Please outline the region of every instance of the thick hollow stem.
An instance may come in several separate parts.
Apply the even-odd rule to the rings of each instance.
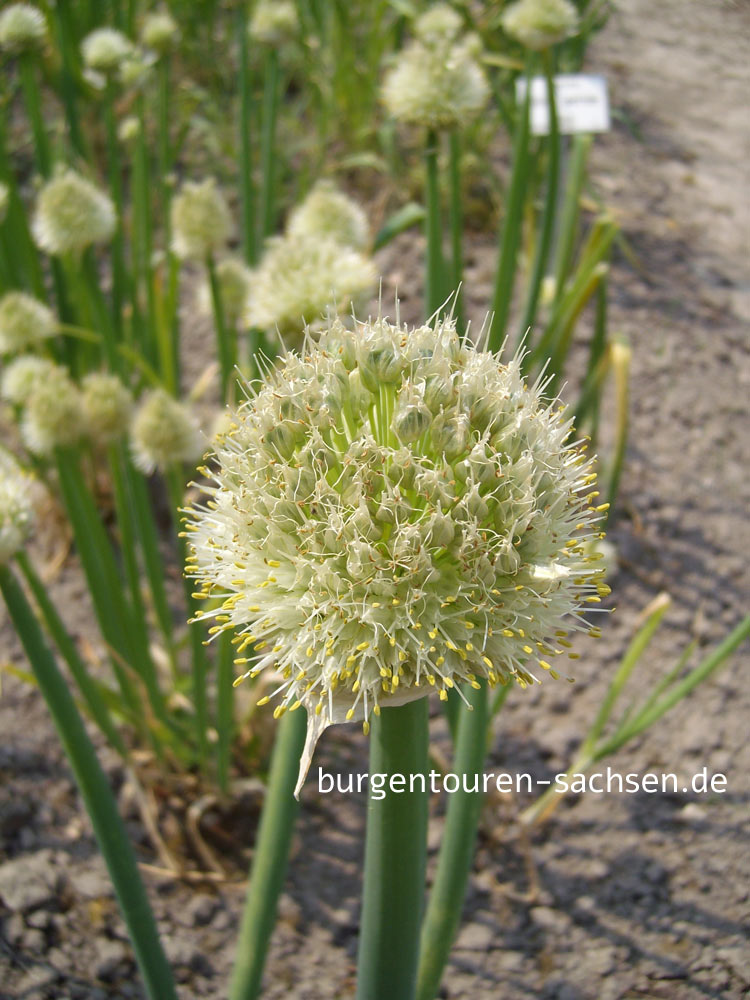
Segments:
[[[442,232],[438,170],[439,137],[433,129],[428,133],[425,151],[426,185],[426,203],[427,213],[425,223],[425,232],[427,245],[426,256],[425,291],[425,306],[426,318],[434,314],[444,302],[443,294],[444,268],[442,246]]]
[[[265,958],[274,923],[278,900],[284,881],[298,804],[293,794],[306,732],[306,716],[303,710],[285,713],[281,720],[274,748],[264,807],[259,828],[239,937],[236,959],[230,991],[230,1000],[254,1000],[259,995]]]
[[[428,768],[428,703],[425,697],[401,706],[383,709],[380,717],[374,719],[370,741],[370,775],[384,776],[383,797],[378,799],[372,785],[368,803],[362,914],[359,943],[357,1000],[415,1000],[419,936],[424,896],[428,807],[426,780]],[[406,788],[392,777],[406,777]],[[418,776],[425,776],[424,789]]]
[[[432,1000],[436,996],[460,918],[472,861],[483,796],[480,785],[486,748],[486,736],[488,716],[487,686],[483,685],[478,689],[467,687],[464,692],[469,704],[462,704],[458,724],[454,770],[460,776],[466,776],[466,786],[472,789],[476,778],[476,792],[462,787],[450,797],[436,874],[421,931],[417,994],[417,1000]]]

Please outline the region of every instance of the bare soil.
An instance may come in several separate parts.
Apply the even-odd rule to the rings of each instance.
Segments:
[[[611,614],[597,648],[585,647],[574,687],[549,685],[510,698],[497,722],[488,768],[550,777],[567,765],[646,603],[664,589],[675,601],[642,666],[645,683],[668,667],[691,637],[706,649],[736,624],[748,608],[750,355],[746,319],[750,297],[750,129],[747,109],[750,57],[750,9],[743,1],[633,0],[621,4],[591,48],[589,66],[608,75],[615,114],[613,131],[595,140],[594,181],[623,227],[638,266],[618,255],[611,278],[611,323],[633,346],[631,434],[617,520],[611,535],[619,554]],[[724,795],[648,794],[573,797],[526,843],[514,822],[524,797],[488,802],[460,934],[441,995],[452,1000],[522,999],[580,1000],[741,998],[750,992],[750,769],[748,661],[745,646],[722,673],[608,763],[621,772],[670,771],[684,778],[704,767],[728,776]],[[141,996],[127,939],[77,795],[40,697],[18,679],[5,676],[0,704],[0,998],[107,1000]],[[267,969],[265,997],[329,1000],[353,997],[364,822],[364,796],[320,795],[312,779],[303,794],[294,854]],[[233,847],[230,880],[193,885],[145,870],[156,913],[185,998],[226,998],[256,804],[245,810],[246,836]],[[381,255],[386,290],[397,283],[413,319],[418,312],[417,237],[405,236]],[[366,770],[366,742],[344,726],[324,736],[316,763],[331,771]],[[76,634],[85,638],[91,620],[84,587],[73,560],[67,561],[53,589]],[[470,310],[480,321],[489,301],[494,249],[479,238],[469,249]],[[104,751],[102,756],[117,786],[143,862],[159,865],[130,800],[118,763]],[[0,632],[0,660],[23,664],[20,648],[6,621]],[[435,801],[430,836],[432,858],[440,841],[442,801]]]

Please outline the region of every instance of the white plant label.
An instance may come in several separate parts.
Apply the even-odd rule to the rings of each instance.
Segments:
[[[610,114],[607,83],[605,76],[590,74],[557,74],[554,79],[559,133],[566,134],[604,132],[610,130]],[[549,135],[550,126],[546,79],[542,76],[534,76],[531,82],[530,127],[532,135]],[[526,88],[526,78],[518,78],[516,85],[516,97],[519,104],[525,100]]]

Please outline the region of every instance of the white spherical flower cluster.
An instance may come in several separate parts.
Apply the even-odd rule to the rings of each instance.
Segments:
[[[41,249],[52,255],[79,254],[92,244],[107,242],[112,238],[116,225],[116,210],[109,196],[79,174],[68,168],[53,176],[42,188],[39,193],[32,228],[35,241]]]
[[[147,47],[160,54],[164,54],[175,48],[179,41],[180,37],[179,27],[168,11],[157,11],[148,15],[144,20],[141,32],[141,41]]]
[[[109,445],[126,434],[133,408],[133,397],[130,391],[117,376],[105,373],[93,372],[85,376],[82,382],[82,404],[87,436],[98,445]]]
[[[0,353],[18,353],[36,347],[44,340],[55,334],[57,325],[53,312],[43,303],[29,294],[19,291],[10,291],[0,298]]]
[[[56,448],[73,445],[82,437],[85,425],[80,391],[64,367],[54,365],[44,376],[33,381],[33,390],[25,402],[21,425],[21,436],[29,451],[40,456],[49,456]]]
[[[117,72],[122,64],[133,52],[133,43],[121,32],[114,28],[104,27],[90,32],[83,40],[81,44],[81,54],[84,65],[87,69],[106,75],[111,75]]]
[[[480,45],[477,37],[471,34],[459,39],[451,28],[452,21],[445,13],[428,11],[415,25],[416,38],[404,48],[385,77],[382,90],[382,100],[393,117],[404,122],[438,129],[458,126],[477,116],[488,100],[489,86],[479,62]]]
[[[0,14],[0,49],[13,54],[17,54],[40,47],[46,39],[47,29],[45,17],[39,9],[27,3],[14,3],[6,7]]]
[[[236,326],[243,313],[252,282],[252,272],[241,259],[234,257],[226,257],[216,264],[216,274],[225,320],[232,326]],[[210,282],[206,278],[198,289],[198,303],[200,311],[206,316],[213,316],[213,309]]]
[[[11,362],[3,369],[0,384],[0,398],[16,406],[21,406],[30,398],[34,391],[36,385],[44,381],[50,374],[55,372],[57,366],[49,359],[33,355],[22,355]]]
[[[189,408],[175,399],[162,389],[157,389],[145,394],[140,401],[130,428],[132,454],[135,465],[145,473],[150,474],[157,470],[162,471],[181,463],[195,463],[203,452],[203,442],[196,422]]]
[[[0,450],[0,565],[7,564],[24,545],[33,530],[34,512],[30,478],[26,475],[12,456]]]
[[[597,634],[582,614],[608,590],[583,546],[600,532],[592,460],[569,439],[572,423],[560,406],[543,402],[543,385],[526,385],[517,359],[507,365],[458,336],[451,319],[410,330],[381,318],[347,329],[335,319],[316,344],[308,337],[301,355],[286,354],[254,396],[238,409],[234,426],[217,445],[205,504],[196,504],[186,520],[192,549],[189,570],[204,597],[218,600],[218,607],[199,616],[216,622],[210,634],[235,629],[236,661],[246,677],[270,671],[281,677],[271,697],[281,697],[275,714],[304,705],[310,715],[306,764],[319,733],[334,721],[369,718],[372,712],[437,691],[443,700],[457,684],[533,684],[538,672],[558,676],[570,629]]]
[[[278,46],[291,39],[297,34],[298,22],[296,4],[290,0],[260,0],[255,9],[248,26],[249,37],[254,41],[271,46]]]
[[[171,202],[172,250],[181,260],[195,260],[204,262],[207,256],[224,248],[231,233],[231,220],[228,207],[213,177],[200,182],[186,182]]]
[[[286,229],[289,236],[296,238],[319,237],[332,239],[341,244],[361,251],[366,249],[370,242],[370,232],[367,218],[362,208],[350,198],[338,190],[331,182],[321,181],[314,187],[301,204],[291,212]]]
[[[502,26],[506,33],[529,49],[540,51],[560,42],[576,33],[578,22],[578,14],[575,6],[568,0],[518,0],[505,9],[502,18]]]
[[[376,272],[373,262],[361,253],[334,240],[313,235],[303,238],[289,235],[268,239],[264,256],[259,266],[253,273],[244,316],[246,326],[278,331],[283,336],[300,337],[306,325],[318,323],[330,307],[343,313],[370,295],[375,286]]]
[[[437,3],[429,7],[417,20],[414,28],[416,36],[425,41],[436,40],[455,40],[461,32],[463,22],[460,14],[447,3]]]

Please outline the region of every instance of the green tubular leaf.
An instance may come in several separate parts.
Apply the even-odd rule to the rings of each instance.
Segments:
[[[377,234],[373,244],[373,250],[377,251],[393,240],[396,236],[425,221],[426,213],[424,207],[414,202],[409,202],[391,215],[385,222]]]
[[[128,838],[111,789],[99,763],[65,680],[60,673],[35,617],[12,571],[6,566],[0,566],[0,589],[37,680],[72,768],[112,881],[150,1000],[177,1000],[173,978],[159,939],[158,931]]]

